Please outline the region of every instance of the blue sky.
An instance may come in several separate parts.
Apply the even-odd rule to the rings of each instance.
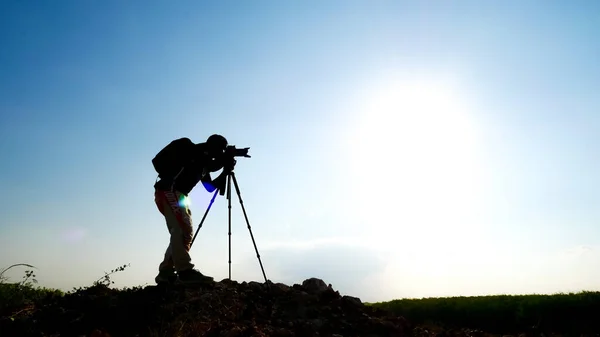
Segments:
[[[165,225],[153,202],[154,171],[150,159],[170,140],[184,136],[201,143],[211,133],[221,133],[239,147],[250,147],[251,158],[239,158],[236,172],[244,203],[267,276],[275,282],[298,283],[309,277],[321,277],[341,292],[372,301],[409,297],[599,290],[600,238],[599,234],[600,158],[595,150],[600,144],[600,43],[596,37],[600,27],[600,4],[592,1],[566,2],[526,1],[482,2],[334,1],[178,2],[64,1],[57,3],[5,2],[0,5],[0,120],[1,182],[0,267],[22,262],[36,265],[39,284],[64,289],[87,285],[117,266],[132,264],[113,278],[117,286],[152,284],[169,237]],[[218,196],[190,252],[199,269],[219,280],[228,277],[227,199]],[[263,278],[238,200],[232,199],[232,277],[240,282]],[[199,188],[190,193],[195,230],[212,195]],[[22,268],[7,273],[14,281],[22,277]]]

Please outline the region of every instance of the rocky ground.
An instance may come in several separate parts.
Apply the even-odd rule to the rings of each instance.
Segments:
[[[215,336],[231,337],[252,336],[342,336],[346,337],[355,336],[375,337],[380,336],[487,336],[482,332],[466,330],[444,331],[422,327],[414,327],[405,319],[365,305],[358,298],[343,296],[319,279],[309,279],[300,284],[292,285],[237,282],[226,280],[195,288],[148,286],[144,288],[117,290],[102,286],[83,289],[65,296],[46,300],[26,308],[15,308],[9,313],[2,313],[0,321],[0,336],[51,336],[55,337],[78,336],[105,337],[130,336]]]

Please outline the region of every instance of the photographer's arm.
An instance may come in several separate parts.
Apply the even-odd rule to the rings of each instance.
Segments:
[[[218,189],[224,189],[226,185],[226,179],[228,175],[233,169],[237,161],[232,157],[222,155],[217,157],[213,159],[209,159],[207,163],[204,165],[205,173],[201,180],[204,187],[208,192],[212,192]],[[215,172],[221,169],[223,169],[219,176],[213,180],[211,177],[210,172]]]
[[[227,172],[224,170],[218,177],[213,180],[211,178],[210,173],[206,173],[206,174],[201,180],[202,183],[205,189],[209,192],[213,192],[218,188],[224,188],[225,186],[225,180],[227,176]]]
[[[207,173],[201,180],[201,182],[205,189],[209,192],[213,192],[216,188],[213,184],[211,177],[209,173]]]

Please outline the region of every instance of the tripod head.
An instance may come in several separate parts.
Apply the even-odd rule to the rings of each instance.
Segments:
[[[221,196],[223,196],[225,192],[229,178],[232,174],[234,169],[237,162],[235,157],[241,157],[252,158],[248,153],[249,147],[239,149],[234,146],[236,145],[228,145],[225,150],[223,154],[222,161],[224,163],[223,170],[223,175],[227,177],[227,179],[223,179],[217,187]]]

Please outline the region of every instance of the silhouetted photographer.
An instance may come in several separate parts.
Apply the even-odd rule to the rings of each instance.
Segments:
[[[165,252],[163,261],[159,265],[159,272],[155,279],[157,284],[166,283],[194,283],[212,281],[212,277],[206,276],[194,268],[189,252],[192,242],[193,227],[189,205],[188,195],[198,182],[202,182],[203,186],[208,192],[219,191],[222,196],[236,163],[235,156],[251,157],[247,154],[249,148],[239,149],[232,145],[228,145],[226,138],[217,134],[213,134],[203,143],[194,144],[189,138],[182,138],[174,140],[161,150],[152,160],[154,167],[158,174],[158,178],[154,186],[155,190],[155,201],[156,205],[165,218],[170,235],[170,242]],[[223,169],[219,176],[213,180],[210,173]]]

